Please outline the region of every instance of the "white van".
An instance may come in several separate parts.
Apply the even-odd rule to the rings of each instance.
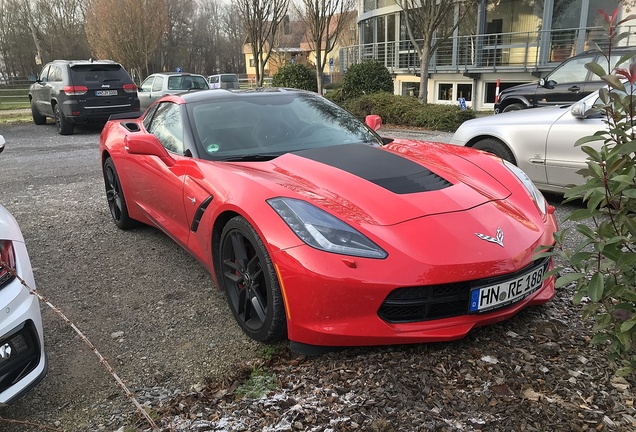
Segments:
[[[208,81],[211,89],[239,89],[240,87],[238,76],[235,74],[218,74],[214,75],[208,76]]]

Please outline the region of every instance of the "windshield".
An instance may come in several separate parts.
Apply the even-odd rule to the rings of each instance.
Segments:
[[[168,90],[178,90],[201,89],[205,89],[209,88],[207,82],[203,76],[193,76],[185,75],[183,76],[170,76],[168,79]]]
[[[201,158],[211,160],[260,160],[274,157],[290,152],[349,143],[365,143],[379,146],[383,143],[378,136],[351,114],[317,94],[272,92],[264,93],[241,94],[222,99],[216,98],[194,104],[188,104],[189,115],[193,122],[195,139],[200,150]]]

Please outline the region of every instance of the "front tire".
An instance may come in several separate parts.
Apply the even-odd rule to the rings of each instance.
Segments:
[[[505,107],[502,112],[504,113],[506,112],[517,111],[525,109],[525,106],[522,104],[518,103],[514,103]]]
[[[256,341],[267,343],[274,343],[286,338],[287,334],[284,304],[279,284],[273,264],[263,242],[256,231],[244,217],[236,216],[227,223],[222,232],[219,251],[221,271],[217,272],[220,285],[226,296],[229,305],[239,325],[246,334]]]
[[[136,221],[129,217],[126,202],[118,175],[113,162],[112,158],[108,157],[105,161],[103,167],[103,173],[108,203],[112,218],[118,228],[125,230],[133,227],[137,224]]]
[[[31,100],[30,105],[31,107],[32,117],[35,125],[42,125],[46,124],[46,117],[41,114],[35,104],[33,100]]]
[[[493,154],[511,163],[517,165],[513,154],[509,148],[505,144],[498,140],[493,138],[487,138],[479,141],[474,144],[473,148],[488,152]]]
[[[74,131],[74,124],[68,120],[66,118],[59,108],[59,104],[56,104],[53,111],[54,113],[54,117],[57,128],[60,135],[72,135]]]

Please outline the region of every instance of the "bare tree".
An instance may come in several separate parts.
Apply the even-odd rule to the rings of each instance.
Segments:
[[[243,48],[246,38],[245,30],[236,4],[228,4],[221,6],[221,39],[218,46],[219,54],[219,70],[216,72],[228,72],[243,73],[245,70],[245,57],[243,54]]]
[[[95,55],[102,58],[110,58],[123,64],[128,68],[143,70],[148,74],[150,58],[158,47],[167,25],[167,16],[165,0],[117,0],[117,7],[113,7],[113,0],[87,0],[85,25],[88,42]]]
[[[185,72],[197,72],[193,64],[195,36],[196,29],[194,18],[196,14],[197,4],[194,0],[166,0],[167,23],[160,47],[161,58],[159,68],[161,70],[175,70],[178,66]]]
[[[4,64],[1,72],[12,78],[23,78],[36,71],[35,57],[37,53],[34,42],[33,33],[29,25],[30,17],[24,0],[0,0],[0,55]]]
[[[35,23],[33,19],[29,21],[37,28],[37,37],[42,43],[42,54],[47,60],[54,59],[71,59],[86,58],[91,55],[85,34],[84,23],[84,0],[38,0],[35,4],[35,10],[31,10],[40,23]],[[25,0],[29,11],[29,0]]]
[[[428,96],[428,80],[430,59],[439,46],[451,36],[464,18],[470,12],[474,12],[479,0],[395,0],[396,4],[401,7],[404,12],[409,38],[419,58],[420,66],[420,82],[419,99],[421,103],[426,104]]]
[[[265,67],[274,49],[277,35],[282,27],[288,11],[289,4],[289,0],[238,0],[236,3],[247,34],[247,41],[251,47],[256,73],[256,82],[258,87],[263,85]]]
[[[356,5],[356,0],[301,0],[297,12],[306,26],[307,41],[311,50],[315,51],[315,64],[318,92],[322,93],[324,71],[329,54],[334,50],[340,37],[346,32],[356,15],[353,11]]]

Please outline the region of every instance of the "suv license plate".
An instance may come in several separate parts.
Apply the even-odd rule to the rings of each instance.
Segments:
[[[547,262],[516,278],[504,281],[498,284],[478,288],[471,290],[469,310],[472,313],[484,312],[514,303],[526,297],[534,292],[542,286],[543,282],[543,277],[547,269]]]
[[[95,96],[116,96],[118,93],[118,91],[116,90],[96,90],[95,92]]]

